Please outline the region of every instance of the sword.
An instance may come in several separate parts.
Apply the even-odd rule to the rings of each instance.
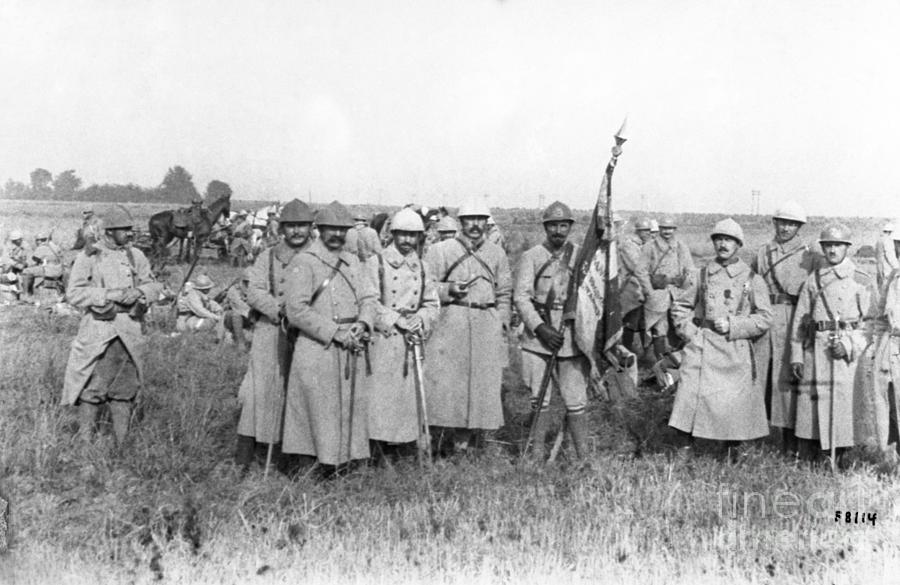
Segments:
[[[431,439],[427,412],[424,379],[424,357],[421,337],[417,335],[408,335],[405,341],[412,347],[416,394],[416,399],[418,419],[418,449],[417,453],[420,466],[424,466],[426,462],[429,466],[432,461]]]
[[[836,469],[836,454],[835,439],[834,408],[835,398],[834,394],[835,388],[835,358],[831,355],[830,366],[830,388],[829,421],[829,436],[830,458],[830,464],[833,475]],[[831,340],[832,346],[839,342],[840,313],[836,312],[833,323],[834,327]]]

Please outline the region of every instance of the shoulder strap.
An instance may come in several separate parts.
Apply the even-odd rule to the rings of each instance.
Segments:
[[[384,288],[385,273],[384,264],[382,253],[378,253],[377,255],[379,264],[378,269],[379,291],[379,299],[382,303],[385,301]]]
[[[552,251],[550,258],[542,265],[540,267],[536,273],[533,283],[533,290],[536,290],[540,279],[546,271],[557,259],[561,259],[561,263],[567,271],[568,269],[568,264],[572,254],[573,248],[574,248],[571,242],[567,242],[565,246],[561,257],[557,257],[552,254]]]
[[[839,280],[837,277],[823,288],[821,282],[820,270],[815,270],[815,279],[818,291],[813,300],[811,311],[811,314],[814,310],[816,300],[821,298],[824,308],[829,319],[833,321],[835,317],[824,294],[825,290]]]
[[[131,268],[133,288],[137,288],[138,284],[138,280],[136,271],[136,267],[132,248],[130,246],[126,246],[125,249],[128,260]]]
[[[310,302],[310,306],[314,303],[322,292],[334,278],[336,275],[340,275],[344,279],[357,301],[358,301],[358,296],[354,286],[343,272],[342,272],[339,267],[340,260],[337,265],[331,265],[323,259],[316,255],[308,252],[307,253],[318,260],[326,266],[332,269],[332,273],[317,287],[312,296]]]
[[[672,246],[668,246],[662,255],[660,256],[655,265],[650,272],[651,275],[656,274],[662,263],[662,262],[672,250]],[[653,244],[659,246],[658,241]]]
[[[269,291],[272,296],[276,296],[275,286],[274,263],[274,248],[270,248],[267,250],[268,254],[268,269]]]
[[[417,310],[423,306],[424,302],[425,280],[426,278],[424,260],[419,256],[420,274],[420,291],[418,303]]]
[[[489,277],[489,281],[493,287],[494,283],[494,275],[492,270],[483,259],[463,244],[457,239],[456,241],[463,247],[464,255],[459,258],[453,263],[451,265],[446,272],[442,281],[446,282],[455,268],[456,268],[465,260],[470,257],[474,258],[487,272]]]

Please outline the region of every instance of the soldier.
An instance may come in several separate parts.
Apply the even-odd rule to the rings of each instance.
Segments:
[[[4,281],[9,283],[18,287],[18,295],[27,294],[28,286],[28,278],[24,277],[23,272],[28,266],[28,261],[30,254],[27,248],[23,243],[24,237],[20,230],[12,230],[9,235],[9,240],[0,259],[0,269],[4,274]]]
[[[244,469],[250,468],[256,442],[274,445],[281,442],[285,391],[293,353],[294,335],[289,335],[284,324],[287,279],[290,264],[298,253],[309,246],[313,216],[309,207],[300,200],[294,199],[284,206],[280,221],[280,231],[284,237],[277,245],[264,251],[247,271],[248,284],[247,303],[257,316],[253,331],[249,365],[238,394],[241,405],[235,461]]]
[[[439,427],[456,428],[454,448],[461,451],[468,449],[473,431],[498,429],[503,423],[501,392],[502,370],[508,359],[504,333],[509,321],[511,289],[511,276],[507,258],[502,249],[485,240],[487,219],[491,213],[482,200],[462,205],[459,212],[461,232],[457,238],[437,243],[430,248],[424,259],[437,276],[442,311],[427,348],[431,366],[426,371],[428,410],[432,424]]]
[[[893,442],[896,453],[900,456],[900,438],[897,431],[900,427],[900,346],[900,270],[895,269],[886,278],[877,303],[873,305],[876,318],[874,322],[875,344],[874,361],[864,393],[858,393],[854,406],[859,406],[860,413],[870,415],[857,418],[854,435],[856,444],[869,444],[884,450]],[[895,230],[890,238],[894,254],[900,256],[900,230]]]
[[[214,329],[219,325],[223,315],[223,309],[219,304],[209,297],[209,292],[215,284],[207,275],[199,275],[193,283],[187,283],[177,301],[177,309],[176,330],[181,332]]]
[[[635,235],[631,237],[621,233],[617,238],[617,247],[619,263],[620,293],[620,304],[623,317],[623,346],[633,352],[634,336],[638,334],[642,347],[644,326],[643,304],[651,293],[651,285],[646,269],[646,265],[642,260],[642,245],[649,240],[649,219],[641,218],[635,222]]]
[[[775,212],[772,219],[775,231],[774,239],[759,248],[751,263],[753,269],[766,283],[773,310],[772,326],[757,346],[757,362],[761,379],[765,385],[765,393],[770,425],[781,429],[782,453],[796,453],[797,445],[793,431],[795,422],[798,387],[790,366],[790,328],[797,302],[799,289],[813,271],[819,266],[821,259],[798,236],[800,229],[807,219],[801,205],[789,200]]]
[[[267,219],[265,235],[265,247],[272,247],[278,244],[280,240],[280,225],[277,212],[274,210],[269,210],[267,213]]]
[[[33,279],[33,291],[39,301],[58,301],[60,294],[64,292],[63,279],[63,260],[62,253],[58,246],[51,240],[48,232],[42,231],[35,235],[35,249],[31,256],[30,266],[24,270],[23,274]]]
[[[354,226],[348,231],[344,248],[347,251],[357,254],[358,258],[363,262],[374,255],[381,253],[382,247],[378,233],[372,228],[368,226],[366,216],[361,213],[357,213],[354,217]]]
[[[487,223],[486,234],[485,239],[505,251],[505,238],[497,225],[495,220],[492,216],[488,216]]]
[[[728,444],[763,437],[769,433],[762,390],[753,355],[753,342],[769,328],[772,320],[772,311],[765,282],[735,255],[744,242],[743,230],[733,219],[729,218],[716,223],[711,235],[716,254],[716,258],[700,271],[699,284],[692,283],[676,301],[673,310],[673,318],[677,332],[685,341],[681,371],[681,381],[677,390],[669,425],[694,437],[724,441]]]
[[[89,207],[82,210],[82,216],[83,218],[82,225],[76,233],[76,240],[73,249],[80,250],[86,247],[90,248],[90,246],[100,238],[102,227],[98,218],[96,217],[92,208]]]
[[[375,323],[374,348],[374,370],[369,385],[368,414],[370,439],[378,442],[375,452],[388,453],[394,449],[393,445],[409,443],[416,440],[418,435],[418,420],[415,382],[410,345],[415,342],[420,343],[428,337],[440,311],[440,305],[433,273],[419,257],[417,250],[424,226],[420,216],[408,208],[394,214],[391,223],[393,242],[368,265],[380,294],[380,305]]]
[[[896,227],[890,221],[883,226],[881,235],[876,243],[875,262],[876,260],[876,284],[879,290],[881,290],[885,281],[896,268],[900,267],[900,263],[894,249],[894,241],[891,236]]]
[[[567,411],[566,417],[578,458],[585,457],[587,440],[586,393],[590,365],[574,342],[572,328],[567,329],[565,335],[561,334],[562,312],[567,296],[568,283],[578,254],[578,246],[568,241],[574,218],[570,208],[557,200],[545,209],[542,219],[546,237],[543,243],[524,252],[517,267],[513,299],[524,326],[522,346],[522,376],[532,393],[532,413],[548,411],[551,395],[549,386],[543,405],[537,404],[542,378],[551,354],[557,352],[557,362],[555,374]],[[533,445],[535,459],[542,462],[546,456],[545,439],[549,425],[549,417],[543,415],[538,418]]]
[[[665,216],[659,221],[660,235],[646,244],[643,250],[644,269],[648,274],[652,289],[644,305],[644,314],[647,330],[651,334],[654,351],[658,360],[664,359],[672,350],[670,341],[673,337],[670,332],[670,309],[674,300],[691,284],[691,275],[695,268],[689,247],[675,236],[677,226],[672,216]]]
[[[442,241],[455,238],[458,231],[458,226],[456,221],[450,216],[443,216],[438,222],[436,228],[439,236],[438,241]]]
[[[292,260],[287,273],[285,313],[289,324],[298,330],[288,387],[283,437],[283,452],[317,459],[321,465],[336,467],[353,460],[369,458],[367,407],[369,379],[359,361],[363,356],[368,357],[367,340],[376,316],[377,300],[370,276],[355,254],[343,250],[348,229],[353,226],[352,217],[343,205],[334,202],[318,213],[316,220],[321,236]]]
[[[232,232],[232,239],[230,247],[230,254],[232,257],[232,265],[243,268],[247,262],[252,260],[253,251],[251,242],[252,232],[252,224],[247,218],[249,213],[245,210],[241,210],[236,216]]]
[[[71,348],[66,369],[62,398],[62,405],[77,405],[79,409],[80,431],[85,438],[90,438],[100,408],[104,403],[108,404],[118,446],[122,445],[127,435],[132,407],[142,380],[143,344],[141,324],[147,305],[158,300],[163,286],[153,281],[149,263],[141,251],[131,246],[133,221],[128,211],[120,205],[116,205],[104,217],[104,235],[94,244],[92,253],[82,249],[73,264],[66,294],[68,303],[86,310]]]
[[[871,277],[857,268],[847,254],[852,243],[849,227],[833,222],[822,231],[819,240],[826,261],[808,277],[800,289],[791,331],[791,366],[795,377],[799,380],[795,429],[800,455],[807,460],[831,447],[830,437],[832,433],[840,461],[845,448],[854,445],[854,386],[859,358],[867,343],[863,320],[867,315],[875,292]]]
[[[245,329],[252,327],[251,308],[247,301],[249,290],[249,275],[244,274],[225,291],[221,294],[224,298],[224,315],[222,321],[222,336],[224,337],[226,332],[230,332],[239,348],[244,349],[248,346],[245,336]]]

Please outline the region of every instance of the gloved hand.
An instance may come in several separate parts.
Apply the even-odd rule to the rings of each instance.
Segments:
[[[421,317],[417,314],[413,314],[408,316],[399,318],[396,323],[397,328],[404,332],[419,332],[423,327],[423,322]]]
[[[553,328],[544,323],[542,323],[536,328],[535,333],[539,340],[546,346],[553,351],[557,351],[562,347],[564,340],[563,335]]]
[[[848,354],[844,345],[842,342],[835,340],[830,346],[830,354],[833,359],[838,360],[846,358]]]
[[[346,349],[355,349],[358,347],[358,343],[355,337],[351,334],[350,329],[339,329],[334,335],[333,342]]]
[[[668,284],[668,277],[663,274],[652,274],[650,278],[652,288],[658,290],[665,289]]]
[[[796,380],[802,380],[804,375],[804,364],[800,363],[792,363],[791,366],[792,373]]]
[[[121,303],[124,298],[125,289],[107,289],[105,293],[105,297],[108,302],[112,302]]]
[[[123,291],[122,300],[118,302],[124,305],[131,305],[141,299],[144,295],[142,291],[136,288],[128,288]]]

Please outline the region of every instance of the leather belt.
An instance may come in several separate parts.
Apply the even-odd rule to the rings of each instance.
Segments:
[[[473,309],[482,310],[486,310],[491,309],[496,307],[496,303],[482,303],[470,302],[463,300],[459,299],[455,299],[445,304],[457,305]]]
[[[343,318],[334,317],[332,321],[336,324],[350,324],[355,323],[358,319],[358,315],[353,317],[349,317]]]
[[[546,303],[541,303],[537,301],[532,300],[533,305],[539,312],[547,310],[547,306]],[[560,301],[556,301],[548,308],[551,310],[562,310],[564,307],[564,303]]]
[[[783,293],[778,293],[774,294],[770,294],[770,300],[771,304],[781,304],[796,305],[798,301],[798,295],[794,295]]]
[[[695,326],[708,329],[714,329],[714,320],[709,319],[705,319],[693,318],[693,322]]]
[[[815,324],[816,331],[835,331],[835,321],[816,321]],[[856,329],[859,324],[859,321],[852,321],[848,322],[844,321],[838,321],[837,328],[841,330],[852,329]]]

